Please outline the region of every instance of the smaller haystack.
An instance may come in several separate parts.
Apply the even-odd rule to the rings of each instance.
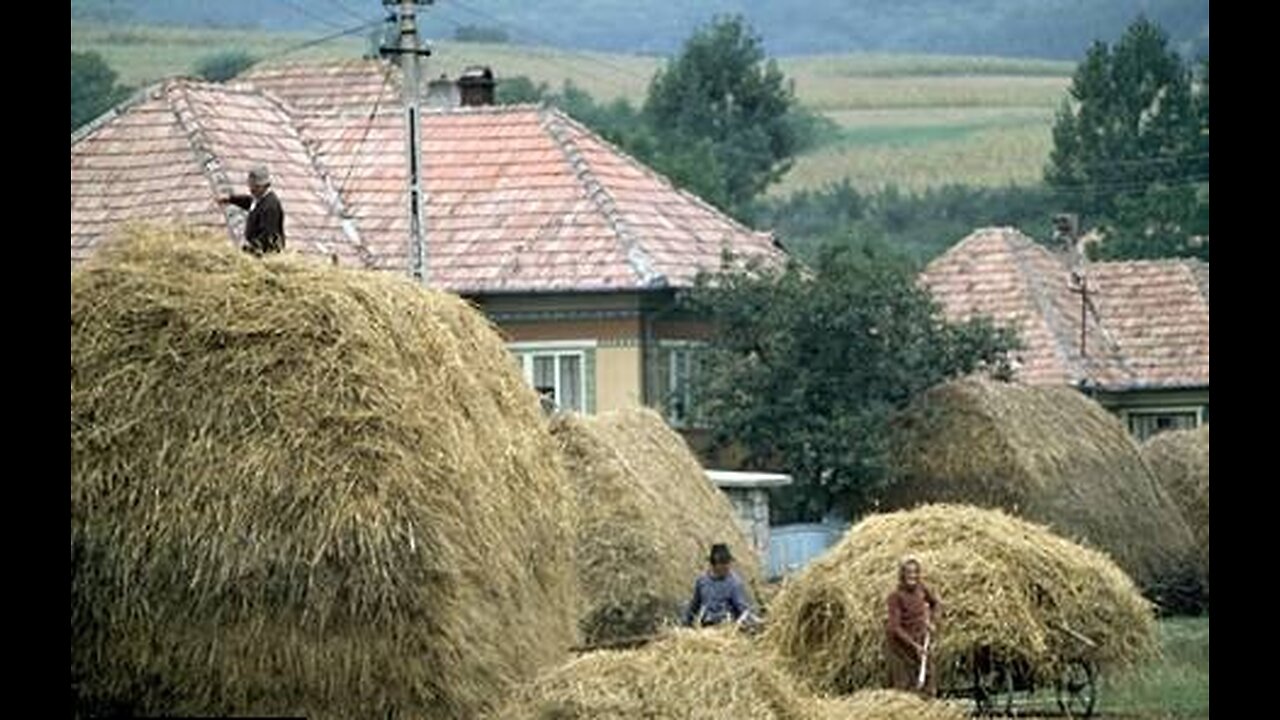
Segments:
[[[1195,602],[1199,594],[1192,535],[1177,508],[1155,478],[1122,423],[1093,400],[1069,387],[1035,387],[970,378],[937,385],[924,393],[894,419],[891,434],[892,480],[881,501],[883,509],[905,509],[924,503],[959,503],[1006,510],[1022,518],[1049,525],[1057,534],[1106,550],[1155,602],[1173,611]]]
[[[712,484],[682,438],[653,410],[637,408],[610,412],[594,416],[562,415],[553,420],[552,433],[561,447],[578,500],[577,552],[582,595],[580,628],[587,644],[655,633],[664,623],[676,622],[689,599],[695,577],[706,567],[708,550],[713,543],[728,542],[735,558],[735,569],[751,591],[761,578],[760,563],[737,522],[730,501]]]
[[[690,720],[877,720],[909,717],[915,720],[959,720],[963,717],[940,703],[881,696],[862,698],[854,703],[841,699],[819,698],[803,690],[758,644],[729,629],[694,630],[675,629],[657,642],[637,650],[592,652],[577,659],[523,687],[491,720],[650,720],[663,717]],[[894,715],[895,709],[924,710],[922,715]]]
[[[1207,424],[1197,429],[1162,432],[1147,440],[1142,447],[1143,455],[1166,492],[1178,507],[1194,535],[1207,589],[1209,566],[1209,428]]]
[[[1053,535],[1047,529],[997,511],[950,505],[931,505],[911,511],[870,516],[852,528],[841,541],[787,585],[771,605],[770,622],[762,641],[782,658],[788,668],[819,692],[842,693],[884,686],[888,672],[882,651],[888,594],[896,587],[898,564],[912,555],[922,561],[924,581],[938,594],[943,607],[934,648],[939,687],[964,686],[972,681],[961,669],[979,648],[988,648],[992,659],[1025,663],[1046,680],[1055,678],[1068,659],[1094,660],[1103,671],[1132,664],[1154,653],[1156,627],[1151,607],[1128,578],[1107,556]],[[1092,648],[1077,638],[1089,638]]]
[[[224,235],[193,234],[143,229],[102,250],[71,277],[71,688],[73,712],[79,715],[278,715],[323,718],[416,717],[468,720],[496,704],[508,689],[565,660],[575,637],[572,495],[537,401],[491,324],[463,300],[390,275],[340,269],[285,255],[258,259],[234,249]]]

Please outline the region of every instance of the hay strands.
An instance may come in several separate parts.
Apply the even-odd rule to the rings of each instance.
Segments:
[[[604,639],[593,642],[585,643],[572,646],[569,650],[574,653],[585,653],[600,650],[611,650],[634,649],[644,646],[663,637],[663,633],[651,633],[647,634],[634,635],[616,638]]]

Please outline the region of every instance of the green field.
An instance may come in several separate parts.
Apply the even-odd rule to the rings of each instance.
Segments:
[[[831,142],[798,158],[790,174],[770,191],[775,196],[848,178],[860,190],[873,190],[890,183],[913,191],[955,182],[990,186],[1038,182],[1050,150],[1053,114],[1065,98],[1073,64],[1055,61],[918,55],[850,54],[779,58],[779,66],[794,83],[799,101],[835,120],[841,130]],[[88,25],[72,24],[72,50],[100,52],[125,83],[137,86],[171,75],[189,74],[198,60],[219,51],[241,50],[275,63],[361,57],[370,46],[367,38],[355,35],[280,56],[285,51],[315,38],[310,34],[233,30]],[[427,74],[457,76],[467,65],[482,64],[492,67],[499,78],[524,75],[557,89],[568,79],[600,101],[623,97],[638,105],[662,59],[645,56],[592,53],[526,46],[432,41],[434,54],[427,62]]]
[[[1099,691],[1100,711],[1105,714],[1138,717],[1148,720],[1187,719],[1200,720],[1209,718],[1209,618],[1174,618],[1161,621],[1160,630],[1163,656],[1159,661],[1104,682]]]

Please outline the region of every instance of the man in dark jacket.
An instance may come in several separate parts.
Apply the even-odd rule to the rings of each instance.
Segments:
[[[709,560],[710,568],[696,579],[692,600],[686,608],[683,620],[686,626],[708,626],[730,621],[742,621],[752,617],[750,604],[747,599],[743,582],[731,568],[733,559],[727,544],[714,544],[711,550]]]
[[[280,252],[285,246],[284,219],[284,212],[277,196],[271,189],[271,179],[268,169],[264,166],[257,166],[248,173],[249,195],[233,195],[218,200],[219,204],[233,204],[249,212],[245,225],[243,250],[259,256],[268,253]]]

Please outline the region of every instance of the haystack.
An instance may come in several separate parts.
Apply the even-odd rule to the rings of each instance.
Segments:
[[[796,681],[778,668],[776,660],[733,630],[692,630],[676,629],[657,642],[637,650],[599,651],[584,655],[521,689],[508,705],[492,716],[492,720],[649,720],[653,718],[678,718],[689,720],[858,720],[865,716],[850,714],[843,700],[821,700],[798,687]],[[877,719],[885,715],[866,715]]]
[[[593,643],[653,633],[663,624],[678,621],[683,605],[689,601],[695,576],[706,568],[708,550],[713,543],[728,543],[736,560],[735,568],[750,590],[761,578],[760,564],[737,522],[729,499],[710,482],[683,439],[652,409],[626,409],[593,416],[563,415],[552,421],[552,432],[561,447],[578,500],[577,552],[583,600],[580,628],[587,642]]]
[[[1198,554],[1207,586],[1209,569],[1209,428],[1207,424],[1197,429],[1162,432],[1147,440],[1142,446],[1142,453],[1166,492],[1177,505],[1195,537]]]
[[[893,479],[880,504],[883,509],[901,509],[932,502],[960,503],[1007,510],[1021,517],[1048,525],[1059,535],[1103,549],[1164,609],[1180,609],[1200,593],[1194,571],[1192,534],[1174,504],[1155,479],[1121,421],[1078,391],[1067,387],[1033,387],[968,378],[937,386],[920,395],[893,423],[891,454]]]
[[[564,660],[575,636],[571,493],[537,401],[487,320],[458,298],[425,290],[402,278],[343,270],[290,257],[256,259],[232,249],[225,238],[140,229],[72,275],[71,343],[72,697],[78,713],[305,715],[312,718],[396,717],[473,718],[512,686]]]
[[[967,687],[973,683],[963,667],[973,668],[973,653],[985,647],[993,660],[1023,664],[1047,681],[1054,679],[1070,659],[1093,660],[1103,672],[1129,666],[1155,652],[1156,626],[1151,608],[1125,574],[1104,555],[1051,534],[1047,529],[997,511],[950,505],[930,505],[911,511],[870,516],[853,527],[841,542],[811,564],[782,590],[771,606],[770,622],[762,641],[784,659],[788,668],[818,691],[840,693],[885,686],[888,671],[882,650],[888,594],[896,587],[898,564],[910,555],[922,562],[924,582],[939,596],[943,609],[933,647],[939,687]]]

